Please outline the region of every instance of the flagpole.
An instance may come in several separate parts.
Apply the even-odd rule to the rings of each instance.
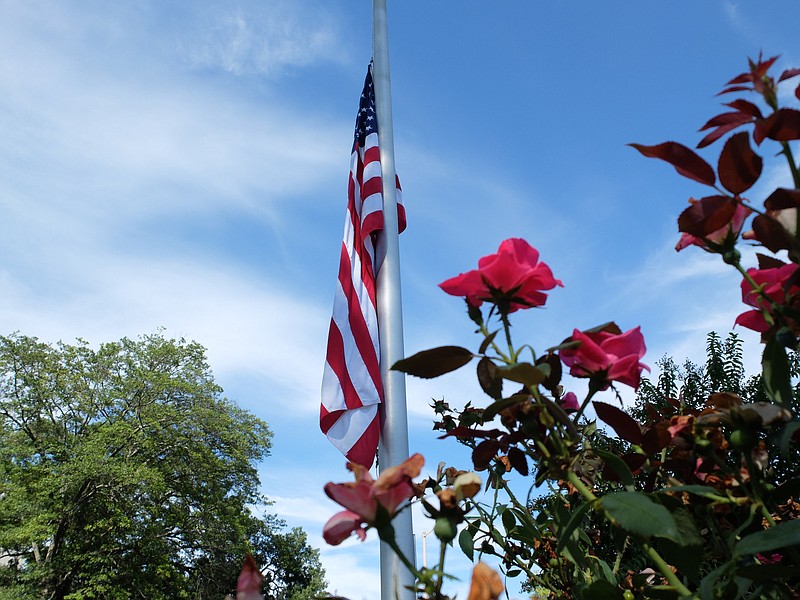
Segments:
[[[392,364],[404,357],[402,307],[400,279],[398,221],[396,189],[388,40],[388,24],[386,0],[373,0],[373,77],[380,144],[380,156],[382,172],[384,229],[378,240],[377,252],[380,269],[377,274],[377,311],[380,334],[381,372],[384,388],[384,418],[379,449],[379,468],[383,469],[402,463],[409,455],[405,379],[402,373],[390,370]],[[414,576],[399,561],[387,544],[382,542],[380,552],[382,600],[412,600],[416,597],[413,590]],[[393,521],[397,546],[411,561],[415,562],[415,550],[410,510],[404,510]]]

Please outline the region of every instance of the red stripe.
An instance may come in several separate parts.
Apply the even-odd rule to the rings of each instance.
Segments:
[[[373,342],[373,334],[377,342],[377,331],[371,332],[364,318],[356,289],[353,284],[350,260],[343,243],[340,263],[339,280],[347,300],[348,310],[348,321],[353,339],[374,384],[379,394],[379,400],[383,401],[382,379],[381,381],[379,358],[374,349]],[[360,398],[350,398],[345,391],[345,400],[348,407],[353,408],[363,405]],[[370,301],[375,308],[374,297],[370,296]],[[367,261],[362,261],[362,265],[366,264],[371,268]],[[342,345],[342,359],[344,359],[344,349]],[[374,288],[374,280],[371,284]]]
[[[349,460],[358,464],[364,465],[370,468],[374,459],[379,441],[381,428],[380,423],[380,410],[363,434],[346,455]]]
[[[344,351],[344,344],[342,335],[333,319],[331,319],[327,349],[327,361],[333,371],[336,375],[342,389],[348,408],[356,408],[361,406],[361,404],[346,367]],[[338,416],[320,424],[325,432],[332,426]],[[354,398],[358,401],[355,405],[351,404]],[[335,411],[328,414],[337,415],[337,411]]]

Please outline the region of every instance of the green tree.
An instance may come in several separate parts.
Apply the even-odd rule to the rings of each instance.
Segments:
[[[324,577],[316,551],[309,548],[301,531],[282,533],[283,522],[271,516],[260,520],[250,509],[268,504],[260,492],[256,463],[269,455],[272,435],[266,423],[224,398],[212,375],[201,344],[154,335],[104,344],[95,351],[86,343],[51,345],[17,334],[0,338],[0,587],[16,596],[57,600],[145,598],[221,598],[234,589],[244,554],[252,553],[277,575],[269,595],[287,599],[311,586],[313,592],[324,591]],[[275,551],[293,542],[293,554]]]

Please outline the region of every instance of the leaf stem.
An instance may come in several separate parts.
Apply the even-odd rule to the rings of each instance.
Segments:
[[[694,595],[678,578],[669,565],[652,546],[645,542],[642,546],[648,556],[658,568],[670,584],[681,597],[690,597]]]

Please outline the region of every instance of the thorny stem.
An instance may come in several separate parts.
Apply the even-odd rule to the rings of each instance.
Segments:
[[[590,383],[589,388],[589,392],[587,396],[584,400],[579,409],[576,413],[573,418],[573,422],[577,424],[592,397],[595,395],[598,390]]]
[[[624,553],[628,546],[630,541],[630,536],[626,536],[622,549],[617,553],[616,559],[613,568],[612,572],[615,576],[617,574],[621,565],[621,561]]]
[[[677,591],[680,596],[687,597],[693,596],[692,592],[680,581],[669,565],[652,546],[647,543],[643,543],[643,547],[649,557],[658,568],[673,588]]]
[[[510,323],[507,313],[501,313],[501,321],[503,325],[505,335],[508,346],[509,353],[512,363],[510,364],[515,364],[517,361],[517,355],[512,343],[510,329]]]
[[[797,165],[794,160],[792,151],[789,143],[785,141],[781,143],[783,150],[783,154],[786,156],[793,179],[794,184],[795,188],[800,188],[800,172]]]
[[[395,540],[394,530],[391,526],[378,528],[379,537],[390,546],[393,552],[413,575],[416,581],[421,580],[421,573],[409,560],[398,546]],[[441,583],[439,583],[439,587],[441,587]]]
[[[440,544],[439,563],[439,573],[436,581],[435,588],[435,598],[441,598],[441,589],[443,584],[444,574],[444,568],[445,558],[447,543],[442,540]]]
[[[681,596],[688,597],[692,596],[692,592],[679,580],[671,568],[655,549],[645,542],[643,548],[658,569],[664,576],[670,584]],[[567,474],[567,478],[586,500],[594,504],[597,504],[597,498],[591,490],[583,483],[575,472],[570,469]]]
[[[511,365],[513,364],[512,358],[508,356],[501,350],[493,340],[490,344],[492,348],[505,363]],[[480,324],[480,330],[481,334],[487,339],[491,334],[484,324]]]

